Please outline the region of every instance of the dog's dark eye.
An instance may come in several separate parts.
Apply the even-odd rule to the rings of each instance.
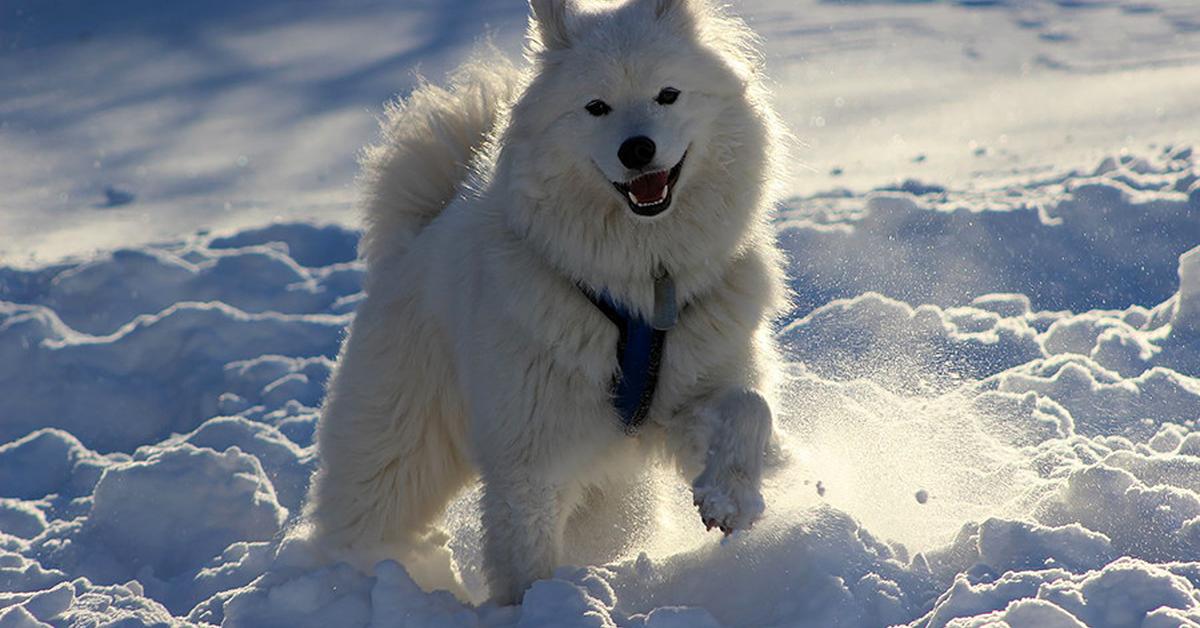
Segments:
[[[586,110],[592,115],[597,117],[607,115],[612,109],[608,104],[601,100],[596,99],[590,102],[585,106]]]
[[[669,105],[675,102],[680,94],[680,90],[670,87],[666,87],[661,90],[655,99],[656,102],[661,105]]]

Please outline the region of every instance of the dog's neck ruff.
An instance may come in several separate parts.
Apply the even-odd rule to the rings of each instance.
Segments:
[[[611,384],[612,403],[622,422],[625,433],[631,436],[635,434],[647,417],[657,385],[659,370],[667,332],[677,321],[678,313],[673,280],[664,273],[655,279],[655,301],[654,312],[651,322],[626,308],[605,291],[597,293],[581,285],[582,292],[618,329],[619,337],[616,349],[618,367]]]

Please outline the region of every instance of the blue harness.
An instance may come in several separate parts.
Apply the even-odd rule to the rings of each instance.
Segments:
[[[667,331],[675,324],[677,316],[673,283],[665,276],[656,280],[655,292],[656,302],[654,321],[648,321],[627,309],[605,292],[595,293],[581,285],[582,292],[618,329],[619,337],[616,349],[618,368],[614,374],[610,389],[614,407],[622,422],[625,433],[632,436],[644,422],[653,400]]]

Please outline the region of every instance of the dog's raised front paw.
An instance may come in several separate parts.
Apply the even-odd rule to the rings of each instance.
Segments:
[[[765,505],[757,483],[737,472],[718,474],[707,469],[693,484],[694,504],[699,508],[700,516],[707,529],[718,528],[727,536],[734,531],[749,529],[764,511]]]

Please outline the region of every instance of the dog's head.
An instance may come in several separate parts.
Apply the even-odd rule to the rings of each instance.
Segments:
[[[603,220],[603,234],[610,239],[645,239],[668,223],[688,222],[722,225],[735,236],[761,206],[779,128],[758,79],[761,60],[754,37],[744,24],[703,0],[626,0],[622,2],[586,2],[582,0],[533,0],[528,52],[534,67],[529,85],[512,109],[504,150],[512,150],[512,179],[549,212],[563,215],[524,220],[530,230],[534,221],[557,223],[555,238],[567,230],[599,232],[583,223]]]

